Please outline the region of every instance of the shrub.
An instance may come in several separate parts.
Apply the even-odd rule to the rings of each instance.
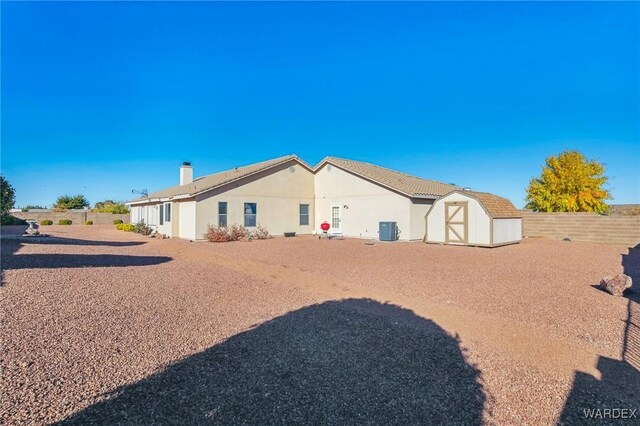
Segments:
[[[205,239],[211,242],[225,242],[229,241],[229,236],[228,231],[226,227],[216,227],[212,225],[208,225],[207,231],[204,235]]]
[[[83,222],[85,223],[83,224],[88,225],[93,225],[93,221],[88,220]]]
[[[261,225],[259,225],[253,233],[253,237],[257,239],[268,239],[272,238],[272,237],[266,228]]]
[[[135,232],[145,236],[149,235],[154,231],[151,227],[147,225],[143,222],[139,222],[134,225],[133,232]]]
[[[234,224],[228,229],[228,233],[229,241],[238,241],[245,238],[249,237],[249,233],[247,229],[243,226],[235,224]]]
[[[21,209],[23,213],[24,212],[27,212],[34,209],[45,210],[46,210],[46,208],[42,206],[36,205],[27,205]]]
[[[116,229],[121,230],[126,232],[130,232],[134,231],[135,227],[133,224],[127,224],[121,223],[123,224],[118,224],[116,225]]]
[[[43,220],[38,224],[43,225],[53,225],[53,221],[51,220]]]
[[[72,224],[72,220],[66,219],[62,219],[57,223],[60,225],[70,225]]]
[[[117,214],[125,214],[130,212],[130,208],[122,202],[115,201],[111,200],[104,200],[106,201],[96,202],[92,211],[99,212]]]
[[[122,221],[124,220],[119,219],[115,219],[114,221],[113,219],[113,224],[116,225],[125,223]]]
[[[211,225],[208,226],[207,231],[204,235],[204,238],[212,242],[217,242],[238,241],[242,239],[252,238],[254,236],[243,226],[235,224],[230,227],[218,227]]]
[[[630,216],[636,216],[640,215],[640,206],[635,206],[637,207],[633,207],[625,209],[620,212],[621,215]]]
[[[24,225],[28,223],[24,220],[8,214],[4,215],[0,215],[0,224],[3,225]]]
[[[83,195],[79,194],[80,195],[73,196],[65,195],[58,197],[54,205],[54,208],[59,210],[78,209],[82,209],[89,206],[89,202]]]

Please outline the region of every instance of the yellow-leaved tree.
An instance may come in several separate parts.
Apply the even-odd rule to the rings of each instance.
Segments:
[[[609,191],[603,188],[608,178],[604,176],[605,168],[602,164],[594,160],[587,160],[579,151],[566,151],[556,156],[550,156],[546,159],[546,163],[543,167],[541,176],[531,180],[527,189],[527,208],[537,211],[546,212],[586,212],[607,213],[610,209],[604,200],[611,199]]]

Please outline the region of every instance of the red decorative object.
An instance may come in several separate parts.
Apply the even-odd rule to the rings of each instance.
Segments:
[[[320,225],[321,229],[325,232],[329,230],[330,229],[330,225],[329,223],[325,221]]]

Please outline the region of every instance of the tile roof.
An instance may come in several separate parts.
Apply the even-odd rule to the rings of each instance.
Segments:
[[[479,200],[493,218],[522,218],[522,213],[516,209],[510,201],[506,199],[490,193],[470,191],[462,191],[462,193],[467,193],[473,196]]]
[[[149,194],[148,197],[142,197],[128,201],[134,203],[151,199],[161,199],[182,196],[193,196],[204,191],[210,190],[228,183],[292,160],[296,160],[307,168],[312,169],[293,154],[281,157],[232,169],[220,172],[197,178],[191,183],[183,185],[178,185]]]
[[[434,198],[448,193],[459,188],[453,185],[425,179],[403,173],[368,163],[334,157],[325,157],[315,168],[316,171],[327,163],[331,164],[384,186],[410,197],[423,198]]]

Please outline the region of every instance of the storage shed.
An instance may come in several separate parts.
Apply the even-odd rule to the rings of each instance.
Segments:
[[[454,190],[436,200],[426,216],[426,227],[425,242],[432,243],[493,247],[510,244],[519,243],[522,237],[522,216],[509,200],[489,193],[460,190]]]

